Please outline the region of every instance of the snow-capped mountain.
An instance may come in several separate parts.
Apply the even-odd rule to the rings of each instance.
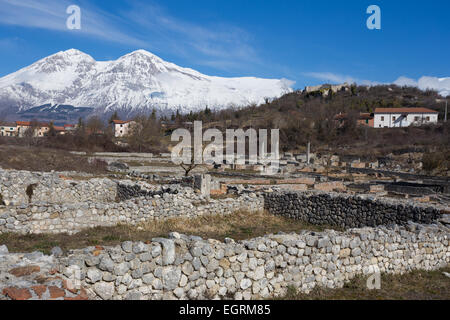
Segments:
[[[263,103],[266,98],[275,98],[292,91],[290,81],[282,79],[238,78],[224,78],[204,75],[192,69],[180,67],[165,61],[151,53],[144,50],[139,50],[126,55],[114,61],[97,61],[87,54],[73,48],[47,57],[31,65],[0,79],[0,108],[22,112],[33,107],[47,104],[56,105],[62,104],[77,107],[94,107],[97,112],[109,112],[113,110],[125,110],[130,113],[153,107],[164,113],[176,110],[183,112],[202,110],[207,106],[212,109]]]

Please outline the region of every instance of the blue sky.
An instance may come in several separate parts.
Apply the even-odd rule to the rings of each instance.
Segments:
[[[424,76],[443,78],[450,76],[450,1],[444,0],[415,1],[411,0],[368,1],[362,0],[329,1],[271,0],[229,0],[225,1],[207,0],[154,0],[150,1],[130,0],[119,1],[103,0],[0,0],[0,76],[6,75],[58,51],[76,48],[89,54],[97,60],[111,60],[138,49],[146,49],[166,60],[185,67],[190,67],[206,74],[221,76],[250,76],[274,78],[285,78],[295,81],[295,88],[327,82],[390,83],[402,76],[416,80]],[[66,8],[73,3],[81,8],[82,30],[70,30],[66,28]],[[366,27],[367,7],[374,3],[381,8],[381,30],[370,30]]]

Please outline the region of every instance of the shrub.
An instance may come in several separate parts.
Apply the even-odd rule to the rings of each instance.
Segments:
[[[433,153],[425,153],[422,158],[423,168],[425,171],[430,172],[437,169],[445,167],[446,160],[445,155],[443,152],[435,152]]]

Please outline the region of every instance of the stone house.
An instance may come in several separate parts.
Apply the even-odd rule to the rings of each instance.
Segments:
[[[29,121],[17,121],[14,123],[6,123],[0,124],[0,136],[11,137],[15,136],[20,137],[24,137],[26,131],[32,127],[34,127],[34,137],[43,137],[49,134],[50,128],[50,124],[46,123],[33,123]],[[63,135],[76,129],[76,125],[67,124],[63,126],[54,126],[54,129],[58,135],[59,134]]]
[[[114,133],[115,137],[119,138],[120,137],[124,137],[128,135],[129,134],[132,127],[136,122],[131,120],[126,121],[118,120],[113,120],[114,128]]]
[[[64,127],[64,131],[66,132],[70,132],[75,130],[77,126],[72,124],[65,124]]]
[[[50,125],[47,123],[39,123],[33,124],[32,122],[26,121],[16,121],[17,131],[17,136],[22,137],[24,136],[26,131],[31,128],[34,127],[34,132],[33,136],[36,137],[42,137],[46,135],[47,135],[50,130]]]
[[[54,126],[54,129],[57,134],[62,135],[66,134],[66,130],[64,126]]]
[[[357,119],[357,124],[363,126],[373,127],[374,125],[374,118],[373,114],[367,113],[360,113]],[[336,115],[334,119],[336,121],[337,121],[339,126],[342,126],[348,118],[348,115],[344,113],[339,113],[341,114]]]
[[[15,123],[3,123],[1,124],[0,125],[0,136],[4,136],[9,137],[18,135],[17,134],[17,127]]]

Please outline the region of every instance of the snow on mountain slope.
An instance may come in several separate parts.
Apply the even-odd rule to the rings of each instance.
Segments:
[[[205,75],[188,68],[183,68],[168,62],[144,50],[139,50],[126,55],[114,61],[97,62],[90,56],[78,50],[72,49],[50,56],[7,76],[0,78],[0,106],[5,107],[5,100],[13,108],[23,111],[35,106],[47,104],[63,104],[78,107],[93,107],[102,111],[109,111],[117,109],[127,110],[131,112],[138,111],[144,108],[154,108],[164,111],[178,110],[186,112],[204,109],[207,105],[212,109],[234,106],[244,106],[250,104],[262,104],[266,98],[275,98],[292,91],[289,80],[249,78],[223,78]]]

